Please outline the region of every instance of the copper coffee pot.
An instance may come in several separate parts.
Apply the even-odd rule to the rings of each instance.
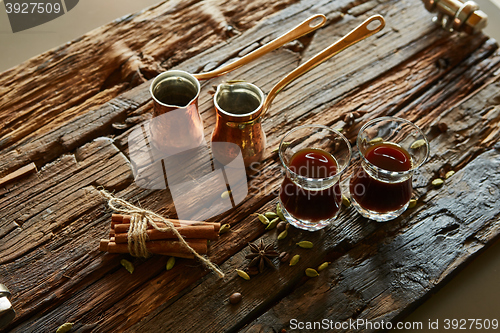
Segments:
[[[212,135],[212,142],[229,142],[237,144],[240,148],[247,168],[262,159],[266,144],[266,138],[261,125],[262,120],[276,95],[291,82],[308,71],[347,48],[352,45],[370,36],[383,29],[385,22],[383,16],[376,15],[371,17],[339,40],[298,67],[286,76],[273,87],[267,96],[256,86],[247,82],[228,83],[219,85],[214,96],[214,101],[216,113],[216,125]],[[227,163],[240,152],[234,149],[230,151],[213,151],[215,157],[223,162]]]
[[[200,91],[200,80],[205,80],[225,74],[246,64],[271,51],[285,44],[309,33],[324,25],[326,19],[325,15],[317,14],[309,18],[288,32],[245,56],[229,64],[210,72],[193,75],[184,71],[172,70],[161,73],[151,82],[150,92],[154,102],[153,113],[154,117],[151,121],[151,137],[153,146],[162,153],[170,155],[185,151],[189,149],[198,147],[203,141],[204,137],[202,119],[198,109],[198,98]]]

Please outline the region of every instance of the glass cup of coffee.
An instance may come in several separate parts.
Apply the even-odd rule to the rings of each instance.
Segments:
[[[285,177],[281,186],[279,196],[279,201],[283,214],[288,222],[298,228],[311,231],[322,229],[335,219],[340,211],[341,201],[340,179],[348,167],[351,155],[351,147],[349,141],[339,132],[322,125],[305,125],[293,129],[284,136],[279,146],[279,156],[285,171]]]
[[[412,195],[412,174],[427,160],[429,153],[429,144],[424,134],[419,127],[408,121],[397,117],[381,117],[366,123],[359,131],[356,142],[360,155],[360,162],[350,179],[349,187],[352,204],[361,215],[372,220],[381,222],[391,220],[402,214],[407,208]]]

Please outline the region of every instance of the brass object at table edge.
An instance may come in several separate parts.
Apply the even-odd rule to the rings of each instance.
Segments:
[[[487,26],[487,16],[483,11],[479,10],[479,6],[476,2],[472,1],[463,2],[459,0],[422,0],[427,10],[431,12],[437,12],[437,16],[433,18],[433,21],[439,24],[444,29],[451,32],[454,31],[462,31],[470,34],[474,34],[479,32]]]

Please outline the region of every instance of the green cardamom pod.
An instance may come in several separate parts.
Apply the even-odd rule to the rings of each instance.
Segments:
[[[376,137],[378,138],[375,138],[371,140],[367,143],[372,144],[382,143],[383,141],[384,140],[380,137]]]
[[[300,255],[295,255],[295,257],[294,255],[290,261],[289,266],[293,266],[297,264],[298,263],[300,259]]]
[[[120,262],[123,267],[131,274],[133,273],[134,269],[134,265],[129,261],[125,259],[122,259]]]
[[[295,244],[302,248],[309,249],[313,247],[313,243],[309,241],[302,241],[298,243]]]
[[[166,269],[167,271],[172,269],[174,267],[175,263],[175,257],[170,257],[167,262],[166,267]]]
[[[417,200],[415,199],[411,199],[409,202],[408,208],[410,208],[410,209],[415,207],[417,203]]]
[[[445,179],[447,179],[454,175],[455,173],[455,171],[451,170],[449,171],[445,174]]]
[[[419,139],[421,140],[416,140],[415,143],[414,141],[410,147],[412,149],[417,149],[425,145],[426,143],[427,142],[423,139]]]
[[[65,333],[70,331],[73,327],[73,323],[66,323],[62,325],[56,330],[56,333]]]
[[[231,191],[225,191],[221,194],[221,198],[224,199],[229,198]]]
[[[319,276],[319,274],[315,269],[311,268],[307,268],[305,271],[305,274],[309,277],[315,277]]]
[[[257,214],[258,216],[258,220],[259,218],[260,222],[266,225],[268,225],[270,221],[269,220],[265,215],[261,214]]]
[[[345,207],[349,208],[347,207],[350,207],[351,203],[349,199],[350,198],[347,198],[343,193],[342,196],[342,203]]]
[[[276,218],[269,222],[269,223],[266,227],[265,229],[268,230],[274,229],[277,225],[280,220],[278,216],[277,218]]]
[[[280,234],[279,234],[277,238],[278,240],[282,240],[282,239],[286,238],[288,233],[287,230],[282,231]]]
[[[220,227],[219,234],[223,234],[229,231],[230,227],[230,225],[229,224],[225,224]]]
[[[274,219],[279,216],[274,212],[267,212],[263,215],[269,219]]]
[[[331,263],[329,262],[325,262],[323,263],[318,267],[317,271],[319,272],[323,270],[328,267],[328,265]]]
[[[435,187],[439,187],[439,186],[443,185],[444,181],[440,178],[437,178],[432,181],[432,185]]]
[[[283,214],[279,203],[278,203],[276,208],[276,212],[278,216],[279,216],[281,220],[285,221],[286,220]]]
[[[242,278],[246,280],[250,280],[250,276],[244,271],[242,270],[236,269],[237,274]]]

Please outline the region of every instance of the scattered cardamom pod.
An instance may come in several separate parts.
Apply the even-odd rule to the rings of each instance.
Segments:
[[[282,240],[287,237],[288,233],[287,230],[282,231],[279,235],[278,234],[277,240]]]
[[[448,125],[446,123],[442,122],[441,121],[438,125],[438,129],[443,133],[447,131],[448,129]]]
[[[267,218],[270,219],[274,219],[278,217],[278,215],[274,212],[267,212],[263,215]]]
[[[319,276],[319,274],[315,269],[311,268],[307,268],[305,271],[305,274],[309,277],[315,277]]]
[[[265,229],[265,230],[269,230],[273,229],[277,226],[280,219],[279,218],[278,216],[277,218],[276,218],[269,222]]]
[[[236,292],[229,297],[229,301],[231,304],[235,304],[239,303],[242,299],[242,295],[240,293]]]
[[[451,170],[449,171],[445,174],[445,179],[447,179],[454,175],[455,173],[455,171]]]
[[[432,181],[432,185],[435,187],[439,187],[439,186],[443,185],[444,181],[440,178],[437,178]]]
[[[289,257],[289,253],[285,252],[281,252],[279,256],[279,261],[283,263],[288,261]]]
[[[319,266],[318,267],[317,271],[319,272],[327,268],[330,263],[331,262],[325,262],[323,263]]]
[[[283,214],[279,203],[278,203],[276,208],[276,212],[278,216],[279,216],[281,220],[285,221],[286,220]]]
[[[349,199],[350,198],[347,198],[343,193],[342,196],[342,203],[345,207],[349,208],[347,207],[350,207],[351,203]]]
[[[258,218],[260,221],[262,223],[266,225],[268,225],[270,221],[269,220],[265,215],[261,214],[257,214]]]
[[[300,255],[294,255],[290,261],[289,266],[293,266],[297,264],[298,263],[300,259]]]
[[[342,127],[335,130],[339,132],[340,132],[341,134],[344,129]]]
[[[382,143],[383,141],[384,140],[380,137],[376,137],[378,138],[375,138],[369,141],[368,143],[374,145],[372,144]]]
[[[246,280],[250,280],[250,276],[244,271],[237,269],[236,270],[237,274],[242,278]]]
[[[309,241],[302,241],[295,244],[302,248],[309,249],[313,247],[313,243]]]
[[[415,199],[411,199],[409,203],[408,208],[410,208],[410,209],[415,207],[417,203],[417,200]]]
[[[175,257],[170,257],[167,262],[166,267],[166,269],[167,271],[172,269],[174,267],[175,263]]]
[[[123,267],[131,274],[133,273],[134,269],[134,265],[129,261],[125,259],[122,259],[120,262]]]
[[[287,223],[283,221],[282,221],[278,223],[277,227],[277,231],[280,232],[281,232],[287,229]]]
[[[412,143],[413,144],[409,147],[412,149],[417,149],[425,145],[426,143],[427,142],[423,139],[419,139]]]
[[[66,323],[62,325],[56,330],[56,333],[65,333],[70,331],[73,327],[73,323]]]
[[[291,144],[289,143],[291,142],[284,142],[282,143],[283,147],[285,147]],[[277,148],[276,146],[276,148],[272,150],[272,153],[274,153],[278,151],[279,151],[279,144]]]
[[[229,198],[231,191],[229,190],[230,191],[225,191],[221,194],[221,198],[224,199],[225,199]]]
[[[230,230],[230,226],[229,224],[225,224],[221,226],[219,232],[220,235],[226,233]]]

